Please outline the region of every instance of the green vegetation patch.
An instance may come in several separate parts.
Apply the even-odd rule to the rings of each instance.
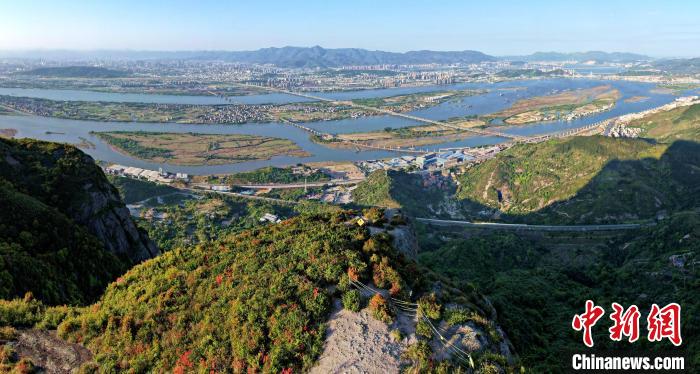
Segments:
[[[227,164],[255,160],[264,160],[283,155],[303,157],[310,155],[293,142],[286,139],[251,135],[235,134],[211,134],[147,132],[141,131],[130,132],[125,131],[116,132],[101,132],[93,133],[111,145],[123,152],[138,158],[159,162],[165,162],[181,165],[210,165]]]
[[[305,172],[297,173],[294,172],[295,168],[290,167],[282,168],[269,166],[250,171],[237,173],[225,176],[223,179],[227,184],[285,184],[309,182],[318,182],[330,180],[329,176],[320,171],[311,172],[308,168],[299,165],[296,169],[302,170]],[[222,179],[217,177],[217,180]]]
[[[352,191],[353,201],[358,205],[394,208],[401,208],[403,212],[411,216],[422,217],[428,217],[438,214],[446,202],[450,200],[455,191],[454,185],[441,177],[442,183],[439,187],[432,184],[431,179],[436,181],[437,177],[423,177],[418,174],[413,174],[400,171],[389,171],[379,170],[370,174],[367,179],[359,183],[356,189]]]
[[[504,152],[495,158],[478,165],[459,177],[460,185],[457,195],[464,203],[477,204],[476,209],[496,209],[509,214],[515,219],[528,219],[534,222],[568,223],[615,222],[628,220],[653,218],[658,211],[680,209],[694,201],[691,191],[696,190],[683,171],[698,164],[696,143],[680,142],[671,146],[663,144],[655,145],[640,139],[617,139],[595,136],[550,141],[534,145],[518,146]],[[539,215],[524,216],[535,212]]]
[[[672,142],[676,140],[685,140],[700,141],[700,103],[692,106],[677,108],[673,110],[654,114],[631,122],[628,127],[637,127],[643,130],[641,137],[650,138],[663,142]]]
[[[353,201],[359,205],[376,206],[380,206],[390,208],[397,208],[401,205],[391,196],[392,180],[389,176],[387,171],[381,170],[373,172],[363,181],[358,184],[356,189],[352,191]]]
[[[363,244],[369,238],[367,230],[343,223],[350,218],[341,214],[330,217],[303,216],[261,229],[246,231],[214,243],[203,244],[192,248],[174,250],[134,268],[110,286],[98,304],[76,317],[67,318],[58,328],[59,335],[70,341],[82,341],[93,353],[102,370],[168,371],[193,370],[279,372],[286,369],[309,370],[322,350],[324,338],[324,323],[331,309],[331,297],[326,290],[328,286],[339,283],[349,269],[364,277],[369,266],[362,252]],[[390,247],[383,241],[378,254],[386,256]]]
[[[146,146],[140,142],[135,140],[106,133],[94,133],[111,145],[129,154],[139,158],[152,160],[156,158],[163,159],[170,159],[174,157],[171,151],[166,149]]]

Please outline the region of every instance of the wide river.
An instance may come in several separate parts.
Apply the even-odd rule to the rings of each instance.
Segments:
[[[193,124],[189,125],[168,123],[158,124],[123,122],[104,122],[69,120],[22,115],[0,116],[0,128],[17,129],[17,136],[77,144],[85,139],[95,144],[95,148],[83,149],[98,160],[146,168],[200,174],[227,173],[249,170],[269,165],[282,166],[304,162],[327,161],[353,161],[391,157],[397,153],[384,151],[360,151],[329,148],[312,142],[304,131],[282,123],[247,124],[241,125],[229,124],[215,125]],[[441,91],[451,89],[487,89],[487,93],[449,101],[433,107],[414,111],[413,115],[434,120],[442,120],[459,116],[487,114],[504,109],[521,99],[557,93],[570,89],[587,88],[608,84],[621,91],[621,97],[616,106],[610,111],[572,121],[554,121],[521,126],[501,127],[501,131],[521,135],[545,134],[583,126],[605,119],[662,105],[674,100],[675,96],[654,91],[655,85],[645,83],[591,79],[548,79],[501,82],[493,84],[485,83],[469,83],[440,86],[383,89],[313,94],[319,96],[342,100],[381,97],[421,92]],[[208,166],[185,166],[155,163],[133,158],[115,151],[89,132],[131,130],[166,132],[190,132],[216,134],[247,134],[280,137],[292,140],[313,156],[307,157],[275,157],[269,160],[253,161],[234,164]],[[88,91],[0,88],[0,95],[8,95],[72,101],[96,101],[198,104],[210,105],[227,103],[218,97],[106,93]],[[352,133],[419,125],[411,120],[390,116],[378,116],[343,120],[306,123],[306,126],[328,133]],[[234,102],[252,104],[308,101],[299,97],[283,94],[262,94],[233,97]],[[507,140],[502,138],[478,136],[458,141],[433,145],[433,149],[494,144]],[[637,96],[647,97],[644,101],[624,102],[629,98]]]

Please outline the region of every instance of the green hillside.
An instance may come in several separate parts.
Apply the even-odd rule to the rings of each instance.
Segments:
[[[637,127],[643,130],[641,136],[655,139],[659,141],[668,143],[679,139],[695,141],[700,141],[700,105],[697,104],[692,106],[679,108],[669,111],[654,114],[632,122],[628,127]]]
[[[700,363],[700,345],[694,337],[700,333],[700,303],[696,297],[700,281],[700,274],[696,265],[700,248],[700,214],[693,211],[678,214],[658,225],[611,240],[607,238],[589,238],[595,245],[584,245],[574,248],[567,244],[578,239],[561,239],[562,246],[551,246],[552,239],[534,239],[503,232],[465,239],[460,232],[436,231],[422,237],[421,246],[425,251],[419,255],[419,262],[437,272],[445,275],[463,288],[477,287],[489,297],[498,311],[499,318],[519,352],[524,363],[535,372],[561,372],[562,357],[582,349],[581,336],[571,329],[571,317],[582,310],[586,299],[591,299],[609,311],[611,301],[626,305],[638,304],[644,320],[652,303],[663,305],[674,302],[682,305],[682,328],[683,344],[679,351],[668,342],[651,344],[643,336],[634,346],[634,350],[640,352],[675,352],[686,356],[686,367],[698,367]],[[596,347],[603,350],[628,349],[628,344],[612,343],[607,336],[610,321],[601,321],[594,331]]]
[[[94,301],[101,294],[105,287],[132,264],[159,252],[145,235],[137,229],[117,193],[91,158],[73,146],[30,140],[16,140],[0,139],[0,234],[0,298],[19,297],[30,291],[39,299],[49,304],[83,304]]]
[[[603,223],[651,219],[660,214],[681,210],[693,205],[697,199],[694,193],[699,188],[694,182],[698,178],[694,172],[700,165],[700,147],[695,143],[681,141],[671,144],[655,144],[641,139],[619,139],[597,136],[554,140],[538,144],[517,146],[488,161],[478,165],[459,177],[461,184],[456,197],[469,204],[477,203],[489,209],[498,210],[507,214],[506,219],[534,222],[565,223]]]
[[[358,184],[356,189],[352,193],[353,201],[359,205],[374,206],[378,206],[390,208],[396,208],[401,206],[391,195],[393,181],[386,170],[378,170],[371,173],[367,178],[367,179]]]
[[[451,198],[455,191],[455,185],[443,178],[444,185],[440,187],[428,184],[421,175],[397,171],[389,171],[379,170],[370,174],[367,179],[360,183],[356,189],[352,191],[353,201],[358,204],[365,206],[376,206],[392,208],[400,208],[405,213],[412,216],[425,217],[442,214],[446,211],[452,209],[455,204]]]
[[[325,323],[331,310],[332,299],[351,294],[350,278],[390,290],[390,295],[404,299],[419,298],[428,291],[440,290],[437,296],[420,299],[427,315],[437,323],[444,317],[454,324],[477,321],[484,330],[485,351],[474,355],[474,363],[486,371],[507,366],[507,358],[498,354],[505,338],[491,319],[493,312],[490,305],[472,289],[461,293],[429,273],[425,277],[412,261],[407,260],[392,248],[388,234],[369,235],[369,230],[352,224],[352,211],[316,216],[304,215],[273,225],[247,231],[193,247],[173,250],[135,267],[112,283],[98,302],[87,308],[67,310],[48,309],[24,301],[0,302],[0,324],[52,326],[58,324],[58,336],[72,342],[81,342],[95,354],[94,358],[101,371],[166,372],[259,372],[306,371],[313,365],[321,352],[325,335]],[[378,305],[375,296],[369,306],[376,318],[392,322],[395,311],[381,296]],[[418,367],[429,368],[430,347],[424,342],[420,351],[413,351],[412,359]],[[448,303],[461,312],[441,315],[442,304]],[[449,370],[449,362],[440,366]]]
[[[49,304],[83,304],[98,297],[107,285],[126,269],[125,264],[112,254],[104,250],[102,244],[83,227],[76,224],[62,213],[34,198],[18,191],[8,182],[0,179],[0,270],[0,298],[7,299],[24,295],[27,292],[31,292],[38,298]]]

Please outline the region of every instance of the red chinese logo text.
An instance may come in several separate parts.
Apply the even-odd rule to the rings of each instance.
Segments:
[[[575,315],[572,322],[572,326],[574,330],[579,331],[584,330],[583,341],[586,346],[593,347],[592,328],[605,313],[602,307],[594,305],[593,301],[587,299],[586,304],[586,311],[580,315]]]
[[[610,335],[610,339],[614,341],[621,341],[623,336],[627,336],[630,343],[637,341],[639,337],[639,323],[640,313],[636,305],[632,305],[625,311],[623,307],[617,303],[611,303],[614,311],[610,316],[614,323],[612,327],[609,328]]]
[[[651,342],[667,339],[676,346],[680,346],[682,342],[680,327],[680,320],[681,306],[675,302],[660,308],[657,304],[653,304],[647,318],[648,334],[647,338]],[[612,306],[613,312],[609,315],[614,324],[608,329],[610,339],[614,341],[621,341],[626,336],[629,343],[634,343],[639,339],[640,333],[639,321],[641,314],[637,306],[633,305],[626,309],[620,304],[613,302]],[[575,331],[583,331],[583,341],[586,346],[593,347],[592,328],[605,313],[603,308],[595,305],[593,301],[587,300],[585,306],[585,313],[575,315],[572,321],[572,326]]]
[[[659,341],[667,337],[675,346],[679,346],[682,342],[680,330],[680,314],[681,308],[679,304],[673,303],[661,308],[656,304],[652,305],[651,310],[647,318],[648,328],[648,339],[650,342]]]

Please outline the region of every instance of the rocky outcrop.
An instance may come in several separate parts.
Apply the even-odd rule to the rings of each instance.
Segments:
[[[54,331],[32,329],[18,331],[17,340],[9,342],[9,346],[16,352],[18,358],[29,359],[32,363],[40,368],[40,372],[62,374],[68,374],[77,372],[82,365],[88,366],[93,357],[90,351],[78,344],[74,343],[70,343],[59,339]]]
[[[126,257],[133,262],[139,262],[159,255],[160,251],[148,237],[146,233],[139,229],[132,219],[117,190],[105,179],[103,183],[96,185],[92,183],[88,183],[83,186],[83,190],[88,196],[82,203],[70,208],[67,213],[76,223],[86,226],[89,232],[103,242],[105,249],[121,257]]]
[[[92,158],[73,146],[25,139],[19,141],[0,139],[0,178],[8,181],[19,191],[35,198],[56,209],[78,224],[83,226],[103,244],[105,249],[123,259],[136,263],[157,256],[160,252],[144,231],[138,229],[115,187],[111,185],[99,167]]]

